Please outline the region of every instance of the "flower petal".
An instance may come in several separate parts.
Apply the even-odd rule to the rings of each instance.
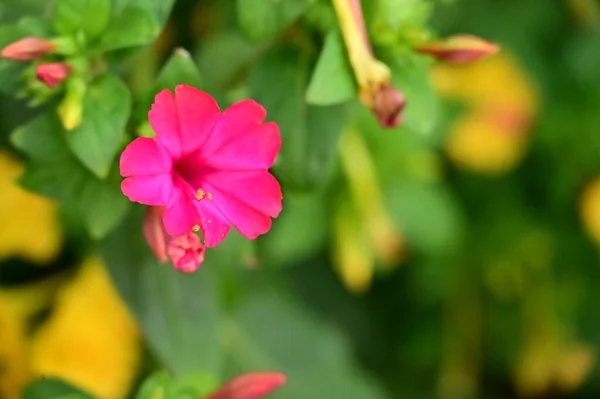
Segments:
[[[207,187],[214,187],[217,192],[224,196],[236,198],[247,205],[260,211],[272,217],[277,217],[281,211],[282,207],[282,194],[280,186],[275,177],[265,170],[253,170],[251,171],[216,171],[208,173],[204,176],[201,183],[198,188],[206,187],[207,192],[211,193],[214,201],[219,201],[219,195],[215,196]]]
[[[186,85],[180,85],[175,88],[175,96],[167,89],[160,92],[156,97],[148,116],[151,125],[156,134],[158,141],[167,149],[171,156],[177,160],[198,149],[204,142],[212,131],[219,115],[219,107],[213,98],[207,93]]]
[[[180,126],[175,99],[169,90],[165,89],[156,95],[154,102],[148,114],[148,118],[151,126],[156,134],[157,140],[165,147],[172,157],[177,158],[181,156],[181,149]]]
[[[202,163],[213,168],[233,170],[264,169],[271,167],[273,163],[281,145],[281,140],[278,127],[273,121],[261,125],[266,115],[264,108],[253,100],[246,100],[237,103],[228,108],[221,116],[212,134],[202,147],[196,156],[203,159]]]
[[[271,226],[271,217],[260,210],[251,206],[243,200],[234,195],[229,194],[206,182],[205,186],[207,191],[211,193],[212,199],[201,200],[201,202],[208,201],[213,202],[215,206],[236,228],[242,235],[249,239],[255,239],[260,235],[268,232]]]
[[[201,223],[202,233],[204,237],[204,245],[207,247],[215,247],[224,240],[229,233],[232,224],[215,205],[214,201],[208,200],[203,200],[196,203],[196,207],[202,218]]]
[[[181,156],[186,156],[201,147],[211,134],[220,115],[218,105],[214,99],[207,93],[187,85],[178,85],[175,89],[175,98],[178,114],[180,126],[181,144]]]
[[[128,197],[132,202],[136,202],[147,205],[158,206],[164,206],[168,204],[173,191],[173,183],[171,174],[160,174],[148,176],[131,176],[126,178],[121,184],[121,189],[124,195]]]
[[[170,173],[172,165],[169,155],[161,144],[153,139],[145,137],[141,137],[136,139],[127,146],[123,152],[120,159],[120,172],[122,176],[144,176]]]
[[[201,219],[195,206],[194,194],[190,186],[184,181],[180,177],[176,177],[173,193],[163,216],[163,220],[165,228],[168,234],[174,237],[182,236],[192,232],[195,226],[200,226]]]

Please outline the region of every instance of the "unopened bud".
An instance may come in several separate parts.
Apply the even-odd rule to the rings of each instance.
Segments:
[[[349,57],[359,88],[359,98],[364,105],[372,110],[377,117],[382,127],[389,128],[397,127],[401,120],[401,112],[405,104],[405,99],[401,92],[391,87],[390,82],[391,73],[389,67],[374,57],[366,30],[360,2],[359,0],[333,0],[334,5],[342,31]]]
[[[47,40],[35,37],[26,37],[10,44],[2,49],[0,53],[2,57],[17,61],[32,61],[49,54],[53,52],[56,46],[51,42]]]
[[[372,110],[378,119],[381,126],[385,128],[393,128],[399,126],[401,122],[401,114],[406,104],[405,98],[403,93],[388,84],[381,86],[374,94],[372,105]]]
[[[484,40],[475,36],[467,35],[456,35],[444,39],[423,44],[416,49],[417,52],[434,56],[440,60],[451,63],[465,63],[472,62],[490,55],[496,54],[501,49],[498,45]]]
[[[37,66],[36,71],[36,75],[38,79],[49,87],[54,88],[64,81],[69,75],[71,70],[67,64],[60,62],[56,62],[54,63],[44,63]]]
[[[161,262],[167,261],[167,247],[169,239],[170,238],[164,227],[163,219],[164,207],[154,206],[149,206],[146,211],[146,215],[143,224],[142,229],[145,240],[155,256]]]
[[[285,383],[287,377],[283,374],[274,372],[265,372],[263,373],[250,373],[241,375],[231,380],[214,393],[204,399],[259,399],[270,393]]]
[[[205,248],[200,241],[199,237],[193,233],[186,234],[188,235],[172,238],[168,243],[166,253],[175,268],[185,273],[188,273],[196,271],[204,260],[204,256]]]
[[[81,124],[83,117],[83,105],[85,90],[85,81],[82,79],[70,79],[68,82],[66,94],[58,108],[58,113],[64,128],[69,131],[74,129]]]

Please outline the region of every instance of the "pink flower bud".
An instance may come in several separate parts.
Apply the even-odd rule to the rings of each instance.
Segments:
[[[166,232],[162,219],[165,208],[156,206],[148,206],[142,228],[143,234],[148,245],[158,260],[164,262],[168,260],[167,251],[167,247],[171,237]]]
[[[51,88],[53,88],[57,86],[69,76],[70,72],[70,68],[67,64],[60,62],[56,62],[54,63],[44,63],[37,66],[36,71],[37,78]]]
[[[416,49],[419,53],[432,55],[440,60],[451,63],[465,63],[472,62],[487,56],[497,53],[500,49],[498,45],[484,40],[475,36],[467,35],[456,35],[445,39],[424,44],[420,46]]]
[[[0,53],[2,57],[18,61],[31,61],[52,53],[55,49],[55,45],[51,42],[47,40],[35,37],[26,37],[10,44],[4,48]]]
[[[193,233],[189,233],[189,234],[171,239],[168,244],[166,253],[175,268],[185,273],[194,272],[199,268],[204,259],[205,248],[200,241],[199,237]]]
[[[402,92],[386,83],[374,94],[372,106],[372,110],[382,127],[387,128],[393,128],[399,126],[401,122],[401,113],[406,104],[405,98]]]
[[[261,398],[270,393],[285,383],[287,377],[283,374],[274,372],[266,372],[262,373],[249,373],[241,375],[231,380],[214,393],[204,399],[256,399]]]

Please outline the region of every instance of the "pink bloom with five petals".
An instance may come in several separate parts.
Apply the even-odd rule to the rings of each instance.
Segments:
[[[149,113],[149,121],[157,138],[139,137],[126,147],[120,158],[120,173],[126,178],[122,183],[122,191],[131,201],[153,206],[166,207],[163,216],[164,227],[169,235],[175,237],[185,236],[191,232],[202,230],[206,247],[214,247],[222,241],[234,225],[245,238],[253,239],[269,230],[272,223],[271,219],[278,216],[282,207],[282,196],[279,182],[267,171],[273,164],[281,144],[278,126],[273,122],[263,123],[266,116],[266,110],[253,100],[240,101],[221,113],[215,100],[207,93],[186,85],[180,85],[175,88],[175,96],[168,90],[164,90],[157,95]]]

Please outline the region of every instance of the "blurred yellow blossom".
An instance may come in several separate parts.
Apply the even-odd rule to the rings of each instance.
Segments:
[[[62,239],[59,222],[57,215],[57,207],[54,202],[29,192],[19,187],[15,181],[23,172],[22,165],[15,159],[4,152],[0,151],[0,210],[0,259],[12,256],[20,256],[32,262],[43,263],[54,257],[59,251]]]
[[[600,246],[600,178],[597,178],[589,183],[584,190],[580,200],[580,214],[583,222],[588,234],[596,245]]]
[[[49,321],[42,325],[33,338],[31,346],[31,368],[35,375],[61,378],[89,392],[99,398],[114,399],[125,398],[135,377],[141,351],[140,335],[134,320],[114,289],[103,266],[100,261],[93,259],[85,263],[74,280],[59,293],[55,310]]]
[[[505,52],[473,63],[463,65],[439,64],[432,70],[432,81],[438,92],[443,96],[463,102],[467,107],[465,114],[460,116],[451,129],[446,145],[446,149],[450,158],[456,163],[467,169],[486,174],[501,174],[513,168],[523,157],[529,140],[528,133],[539,106],[538,94],[536,88],[514,58]]]
[[[0,397],[5,399],[20,398],[20,391],[31,378],[29,360],[29,343],[27,337],[29,326],[28,322],[48,304],[55,293],[60,282],[58,278],[51,278],[44,281],[17,287],[0,289]]]

